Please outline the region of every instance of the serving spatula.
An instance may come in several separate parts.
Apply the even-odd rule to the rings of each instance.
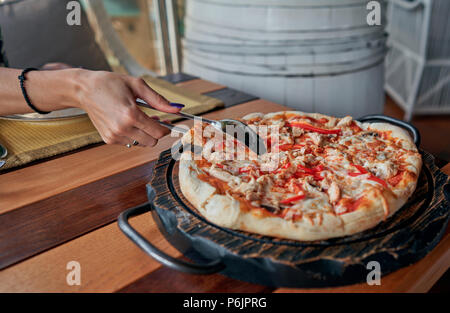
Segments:
[[[267,151],[264,140],[250,127],[246,124],[240,121],[232,119],[213,120],[193,115],[179,111],[176,113],[171,113],[185,118],[210,124],[215,128],[234,137],[245,145],[251,150],[260,155],[265,154]],[[182,133],[187,133],[186,129],[161,121],[155,120],[161,125],[175,131]],[[143,100],[138,98],[136,101],[137,105],[148,108],[155,109],[148,104]]]

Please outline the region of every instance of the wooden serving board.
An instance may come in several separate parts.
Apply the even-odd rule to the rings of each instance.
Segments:
[[[153,209],[153,217],[167,240],[182,253],[196,261],[215,260],[224,264],[223,274],[237,279],[270,286],[297,287],[320,287],[337,286],[358,283],[366,280],[368,262],[377,261],[381,267],[381,274],[385,275],[421,259],[436,246],[446,229],[449,217],[448,202],[445,198],[443,190],[450,180],[448,176],[439,171],[431,154],[422,151],[424,164],[419,178],[418,187],[404,207],[386,221],[371,229],[351,236],[320,241],[306,242],[269,237],[224,228],[211,223],[201,216],[197,211],[184,197],[180,189],[178,175],[178,163],[172,159],[171,151],[167,150],[161,154],[155,166],[155,173],[149,187],[149,199]]]

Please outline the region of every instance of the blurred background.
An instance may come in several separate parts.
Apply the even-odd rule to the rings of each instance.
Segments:
[[[77,1],[82,5],[81,25],[68,25],[66,19],[68,11],[65,5],[71,1],[51,0],[0,0],[0,23],[4,36],[6,51],[11,67],[36,67],[49,62],[61,62],[92,69],[103,69],[129,73],[135,76],[148,75],[157,77],[182,72],[221,84],[300,110],[342,116],[346,114],[358,117],[369,114],[386,114],[413,122],[424,135],[423,147],[444,160],[450,160],[450,132],[450,1],[446,0],[230,0],[90,0]]]

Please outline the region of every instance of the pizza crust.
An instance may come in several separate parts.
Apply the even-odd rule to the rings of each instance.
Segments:
[[[417,152],[417,149],[414,142],[412,138],[407,131],[397,126],[391,124],[385,123],[362,123],[362,125],[364,125],[369,129],[373,129],[381,131],[391,131],[392,133],[392,137],[394,137],[403,140],[403,148],[413,150]]]
[[[297,221],[287,220],[280,217],[266,216],[259,216],[251,211],[240,210],[240,202],[227,194],[220,194],[216,188],[198,178],[199,170],[193,160],[180,159],[179,174],[181,191],[188,201],[209,221],[220,226],[270,236],[303,241],[321,240],[350,235],[372,228],[387,218],[391,216],[403,206],[416,188],[417,179],[410,181],[406,186],[402,186],[403,193],[395,194],[388,190],[370,192],[365,195],[369,204],[365,207],[349,213],[338,215],[331,213],[322,213],[320,219],[311,220],[304,218]],[[400,128],[386,123],[362,123],[364,127],[384,131],[388,130],[392,131],[392,136],[404,140],[404,147],[417,151],[413,141],[407,132]],[[243,117],[244,121],[259,117],[268,118],[287,113],[311,117],[317,119],[324,117],[328,119],[332,117],[316,113],[306,113],[298,111],[285,111],[266,114],[258,113],[252,113]],[[420,157],[416,157],[413,162],[418,174],[422,165]],[[189,132],[182,139],[183,143],[190,143],[192,138]]]
[[[391,207],[393,208],[392,211],[396,211],[404,205],[408,199],[412,194],[416,188],[419,174],[422,167],[422,160],[419,156],[408,156],[408,163],[415,168],[413,169],[409,168],[417,177],[406,182],[402,181],[400,185],[395,189],[396,198],[392,199],[392,195],[386,195],[385,197],[392,203]],[[407,131],[397,126],[391,124],[385,123],[366,123],[368,128],[377,130],[382,131],[392,131],[391,136],[395,138],[401,139],[403,148],[417,152],[419,152],[412,138]]]
[[[256,117],[267,118],[272,118],[280,115],[291,114],[301,116],[307,116],[316,119],[324,118],[331,119],[336,119],[336,118],[319,113],[310,113],[299,111],[279,111],[277,112],[273,112],[265,114],[261,113],[251,113],[246,115],[241,119],[245,120],[249,120],[252,119]]]
[[[261,217],[251,213],[240,210],[240,202],[229,195],[224,195],[218,194],[216,189],[207,183],[199,179],[196,174],[198,169],[193,161],[187,160],[181,160],[179,168],[180,186],[183,194],[206,219],[215,224],[232,229],[237,229],[259,234],[297,240],[311,241],[327,238],[345,236],[346,234],[344,221],[340,216],[328,214],[324,214],[321,223],[315,220],[313,225],[307,218],[296,222],[288,221],[278,217]]]
[[[308,219],[303,219],[297,222],[287,221],[279,217],[264,217],[256,216],[250,212],[241,211],[239,201],[228,195],[224,195],[218,194],[216,189],[207,183],[199,179],[196,174],[198,169],[195,163],[189,160],[181,160],[179,169],[180,185],[183,194],[205,218],[211,222],[220,226],[233,229],[237,229],[268,236],[272,236],[297,240],[304,240],[308,241],[334,237],[344,236],[346,234],[343,220],[338,216],[329,214],[325,214],[321,223],[317,221],[313,224]]]
[[[240,202],[229,195],[218,194],[216,189],[196,176],[197,168],[193,161],[182,160],[179,167],[180,185],[183,194],[206,219],[213,223],[226,228],[242,230],[263,235],[305,241],[311,241],[320,240],[351,235],[373,227],[393,214],[406,202],[407,198],[400,198],[384,195],[390,208],[387,214],[380,199],[374,196],[366,195],[371,199],[369,207],[354,212],[338,215],[326,213],[322,214],[322,221],[305,219],[294,222],[285,220],[279,217],[260,217],[250,212],[240,211]]]

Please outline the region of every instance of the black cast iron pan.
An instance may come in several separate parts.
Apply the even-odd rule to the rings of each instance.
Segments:
[[[380,265],[381,274],[384,275],[415,262],[422,258],[435,247],[444,233],[449,219],[450,179],[435,166],[433,155],[421,150],[424,164],[420,175],[417,189],[405,205],[386,221],[371,229],[351,236],[312,242],[303,242],[258,235],[236,230],[227,229],[211,223],[201,216],[197,211],[184,197],[180,190],[178,176],[178,163],[171,157],[171,150],[162,152],[157,162],[152,180],[147,186],[149,202],[137,207],[126,210],[118,218],[119,227],[129,238],[148,254],[166,266],[181,271],[194,274],[209,274],[218,272],[236,279],[277,287],[321,287],[351,284],[365,281],[369,271],[367,266],[370,261],[377,261]],[[130,217],[142,214],[150,211],[160,230],[169,242],[193,262],[187,262],[170,256],[158,249],[131,227],[128,221]],[[360,122],[383,121],[402,127],[411,133],[417,146],[420,146],[420,134],[414,126],[396,119],[380,115],[361,117]]]

